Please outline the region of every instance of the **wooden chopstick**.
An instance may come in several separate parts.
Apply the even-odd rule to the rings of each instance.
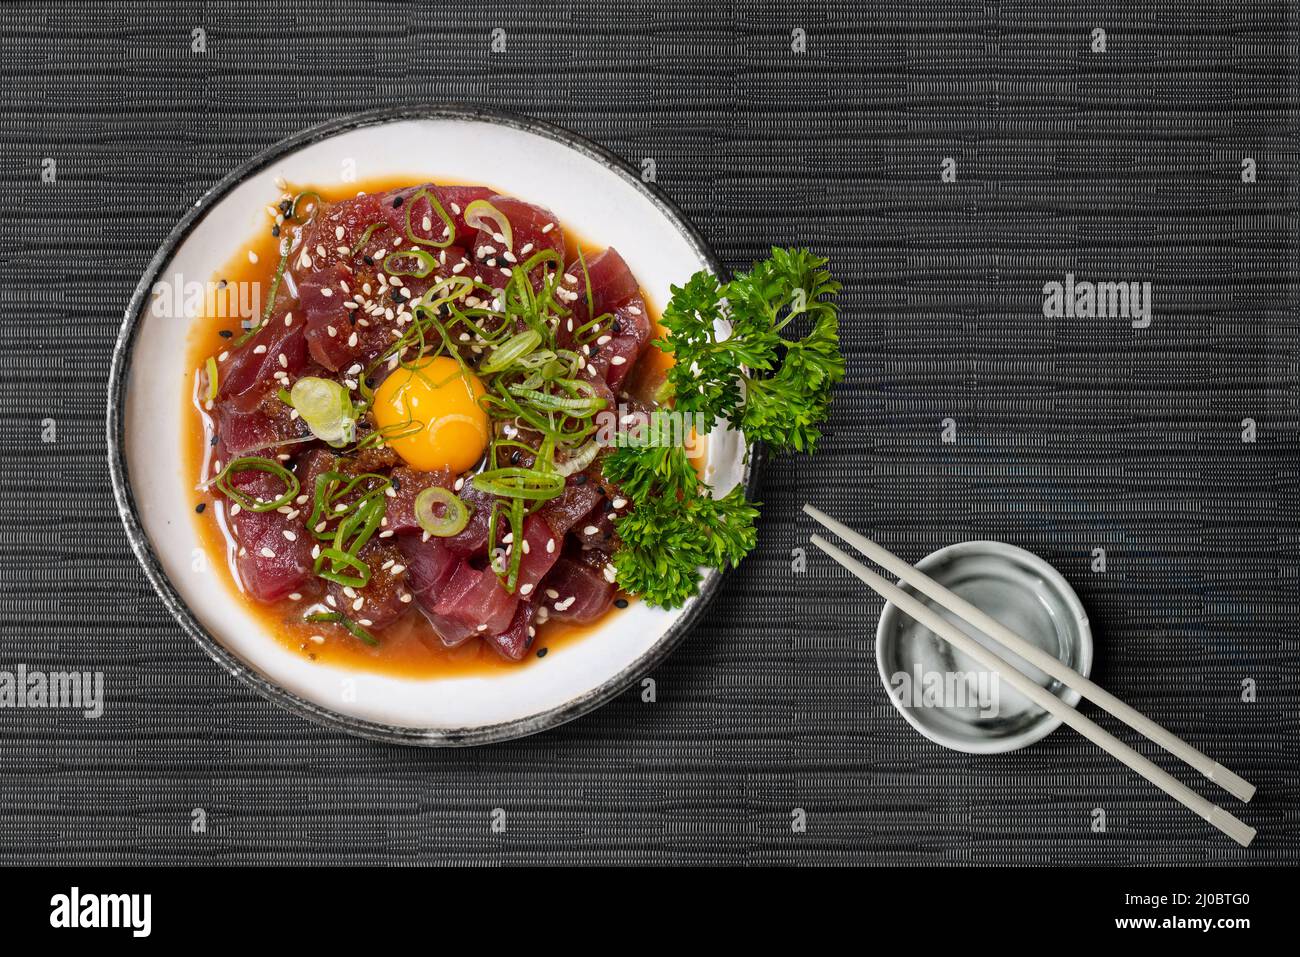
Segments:
[[[986,668],[995,671],[1013,687],[1042,708],[1057,717],[1237,842],[1248,847],[1257,831],[1227,811],[1205,799],[1022,673],[975,641],[936,612],[814,533],[811,542],[822,550],[888,601]]]
[[[1242,801],[1249,802],[1256,790],[1255,786],[1212,759],[1105,690],[1055,657],[1024,639],[972,604],[871,540],[807,503],[803,511],[855,547],[860,552],[920,592],[974,626],[1027,662],[1061,682],[1183,761]]]

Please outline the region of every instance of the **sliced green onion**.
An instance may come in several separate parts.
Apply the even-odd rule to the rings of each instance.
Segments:
[[[316,437],[337,448],[352,440],[355,433],[355,413],[348,390],[335,381],[318,377],[308,376],[299,379],[295,382],[290,393],[291,403]]]
[[[513,249],[513,235],[511,225],[507,217],[498,209],[486,200],[473,200],[465,208],[463,217],[466,224],[472,228],[479,229],[486,229],[492,233],[499,233],[503,238],[504,244],[507,250]],[[495,222],[495,229],[487,224],[488,218]]]
[[[529,329],[513,336],[495,350],[488,359],[480,364],[479,372],[490,374],[505,370],[517,361],[533,352],[541,343],[542,337],[539,332]]]
[[[365,629],[349,618],[337,612],[322,612],[305,615],[304,621],[313,623],[320,622],[339,624],[356,637],[371,646],[379,646],[380,642]]]
[[[470,507],[454,493],[444,488],[435,486],[422,490],[417,496],[414,503],[414,515],[421,528],[430,535],[438,537],[451,537],[461,532],[468,524],[470,517]],[[444,506],[442,517],[435,515],[434,507],[437,503]]]
[[[307,524],[313,535],[322,540],[334,537],[336,533],[327,529],[317,530],[320,523],[346,518],[370,500],[385,495],[391,484],[389,479],[377,473],[364,473],[354,476],[336,471],[331,471],[318,474],[315,483],[313,508]],[[378,482],[376,486],[366,491],[353,502],[347,503],[341,512],[335,506],[362,483],[371,480]],[[339,483],[344,483],[342,488],[336,491],[333,487]]]
[[[208,401],[215,400],[218,390],[218,369],[215,357],[209,356],[206,361],[206,369],[208,382],[207,397]]]
[[[562,411],[572,415],[583,416],[590,415],[600,411],[606,407],[606,400],[598,396],[586,397],[565,397],[530,389],[510,387],[510,394],[528,401],[536,407],[548,411]]]
[[[299,492],[299,482],[296,476],[275,461],[260,457],[248,456],[232,460],[223,469],[214,482],[215,486],[229,498],[244,509],[254,512],[269,512],[292,502]],[[260,502],[249,498],[232,486],[229,479],[232,475],[244,471],[262,471],[276,476],[285,483],[285,491],[280,497],[268,502]]]
[[[422,250],[412,249],[398,251],[388,254],[384,259],[382,265],[384,270],[390,275],[411,276],[418,278],[424,278],[431,274],[437,267],[437,260],[433,255]],[[419,269],[403,269],[394,263],[399,263],[404,259],[413,259],[420,265]]]
[[[503,497],[538,500],[546,500],[562,494],[564,487],[564,477],[557,474],[517,467],[508,467],[484,471],[473,478],[474,486],[481,491]]]
[[[359,502],[358,507],[339,524],[335,537],[334,548],[351,556],[356,556],[379,527],[386,512],[386,496],[382,494],[376,495],[372,494],[366,496]],[[369,578],[368,566],[364,577]]]
[[[567,476],[586,469],[595,459],[599,451],[600,446],[596,441],[590,441],[565,461],[556,465],[555,470],[559,475]]]
[[[378,222],[372,224],[367,228],[358,241],[352,248],[349,253],[350,257],[355,257],[360,250],[363,249],[372,237],[374,233],[380,229],[386,228],[389,224],[385,222]]]
[[[341,585],[355,587],[364,587],[370,579],[370,570],[368,565],[356,556],[336,548],[329,547],[321,549],[314,562],[314,573],[319,577]],[[348,566],[356,570],[356,575],[349,575],[341,570]],[[326,561],[330,562],[331,568],[324,568]]]
[[[455,238],[455,226],[453,221],[442,206],[438,198],[426,189],[422,189],[410,198],[406,205],[406,233],[411,242],[436,248],[445,248],[451,245]],[[446,234],[444,240],[432,240],[416,236],[411,225],[411,214],[416,201],[422,196],[427,198],[433,211],[437,213],[444,225]]]

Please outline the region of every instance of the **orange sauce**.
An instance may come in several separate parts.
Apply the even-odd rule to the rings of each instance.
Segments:
[[[208,557],[224,570],[223,582],[260,620],[268,633],[288,649],[311,660],[347,668],[417,678],[490,674],[536,664],[542,653],[577,640],[608,618],[586,626],[551,620],[539,626],[529,653],[522,662],[507,661],[478,638],[455,648],[445,648],[416,608],[378,634],[379,647],[369,646],[334,625],[303,623],[304,603],[287,599],[274,603],[261,603],[244,594],[236,573],[234,542],[228,531],[225,498],[196,487],[213,470],[209,452],[214,423],[194,394],[195,376],[209,357],[224,351],[242,334],[240,319],[225,303],[239,301],[233,290],[256,288],[268,292],[280,257],[279,240],[270,233],[272,221],[268,215],[266,228],[239,247],[212,283],[225,282],[232,293],[224,298],[208,295],[204,317],[194,323],[189,336],[182,401],[186,404],[181,439],[185,476],[196,483],[191,514]],[[359,192],[373,193],[430,181],[429,177],[412,174],[331,187],[310,187],[332,203],[354,197]],[[631,395],[652,393],[673,360],[658,348],[647,347],[628,384]],[[655,307],[647,300],[654,337],[663,333]],[[603,247],[581,243],[582,252],[589,257]],[[566,229],[571,255],[577,255],[574,236]],[[266,204],[274,206],[280,198],[268,196]],[[222,329],[233,333],[233,338],[221,337]],[[324,644],[313,641],[313,635],[325,638]],[[621,613],[616,607],[608,615]]]

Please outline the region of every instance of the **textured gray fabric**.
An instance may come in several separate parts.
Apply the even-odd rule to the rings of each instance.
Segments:
[[[1288,4],[955,2],[757,4],[684,2],[291,3],[0,4],[2,230],[0,348],[5,373],[0,424],[0,667],[102,669],[108,686],[105,713],[0,710],[0,862],[584,862],[988,864],[1294,863],[1300,687],[1297,573],[1296,30]],[[328,733],[263,701],[219,670],[163,611],[128,550],[107,486],[102,402],[112,342],[141,269],[182,212],[233,165],[285,135],[321,120],[375,107],[448,101],[513,109],[571,127],[636,163],[653,157],[661,190],[681,204],[730,267],[744,267],[770,244],[807,244],[827,254],[844,286],[844,337],[851,368],[820,455],[768,464],[760,545],[656,678],[656,704],[631,690],[598,713],[536,738],[465,752],[404,750]],[[892,709],[875,671],[871,639],[879,603],[818,555],[792,575],[792,550],[806,545],[805,499],[843,517],[911,561],[955,539],[1000,538],[1044,555],[1076,586],[1094,622],[1100,682],[1260,786],[1241,816],[1261,832],[1243,851],[1083,740],[1063,729],[1024,753],[986,758],[949,753],[917,736]],[[1045,319],[1042,285],[1065,276],[1152,282],[1155,318],[1144,330],[1122,319]],[[1216,790],[1144,742],[1140,748],[1204,793]],[[506,52],[489,53],[492,28],[506,30]],[[206,809],[207,833],[192,832],[192,809]],[[1242,182],[1242,158],[1257,161],[1257,181]],[[1093,28],[1106,30],[1106,52],[1090,50]],[[941,180],[943,158],[956,159],[956,182]],[[506,809],[506,832],[491,830],[493,808]],[[1106,810],[1107,832],[1091,831],[1094,808]],[[57,161],[57,182],[42,183],[44,159]],[[191,52],[194,29],[206,31],[206,53]],[[1106,549],[1106,572],[1090,570],[1096,547]],[[57,441],[41,442],[44,419],[56,421]],[[1257,682],[1258,700],[1242,702],[1243,680]],[[1243,419],[1255,420],[1258,440],[1243,442]]]

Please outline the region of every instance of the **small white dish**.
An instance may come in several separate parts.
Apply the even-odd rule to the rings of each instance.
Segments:
[[[987,754],[1012,751],[1040,740],[1062,723],[891,604],[884,605],[876,631],[876,656],[879,673],[892,703],[910,725],[931,741],[960,752]],[[1046,561],[1016,546],[994,541],[971,541],[945,546],[917,563],[915,567],[1084,676],[1089,675],[1093,653],[1091,631],[1085,610],[1069,583]],[[1027,663],[910,586],[899,581],[899,586],[1075,708],[1081,696]]]
[[[639,602],[580,639],[553,649],[544,662],[494,675],[417,680],[339,668],[303,659],[280,644],[236,598],[211,562],[195,562],[203,547],[190,514],[192,476],[183,474],[181,443],[191,371],[183,367],[193,317],[146,308],[156,280],[176,275],[206,283],[259,228],[265,228],[264,208],[278,196],[277,178],[300,184],[336,183],[352,174],[359,180],[402,174],[414,182],[483,183],[548,208],[592,243],[617,247],[657,308],[668,302],[670,285],[682,283],[699,269],[722,270],[701,238],[676,209],[609,153],[563,130],[520,117],[456,108],[380,111],[326,124],[287,139],[241,166],[197,202],[153,258],[132,299],[116,346],[109,388],[108,427],[111,472],[118,507],[135,552],[156,590],[178,621],[217,662],[270,699],[313,720],[366,737],[419,745],[479,744],[527,735],[572,719],[604,703],[661,660],[689,628],[719,585],[719,573],[707,574],[698,596],[676,611],[659,610]],[[718,495],[753,479],[753,463],[739,434],[717,427],[709,437],[709,479]]]

